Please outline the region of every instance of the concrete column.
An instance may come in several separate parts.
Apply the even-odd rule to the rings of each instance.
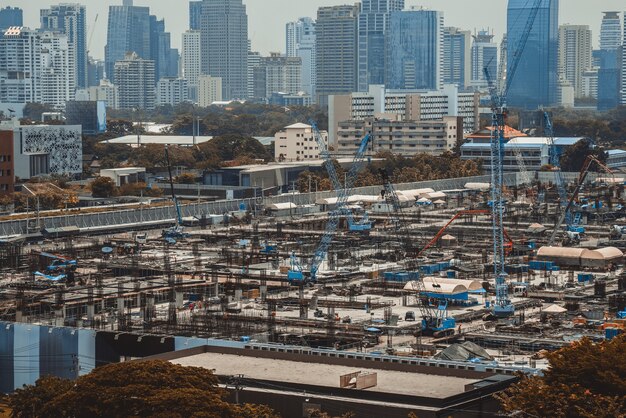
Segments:
[[[178,308],[182,308],[184,300],[184,295],[183,291],[176,290],[175,295],[175,299],[176,307]]]
[[[238,302],[242,300],[242,297],[243,293],[242,289],[236,289],[235,292],[235,302]]]
[[[54,322],[55,326],[60,326],[58,327],[64,326],[64,318],[65,320],[64,313],[64,307],[62,306],[55,310],[55,318]]]
[[[265,300],[267,296],[267,286],[262,285],[261,287],[260,285],[260,297],[262,301],[266,301]]]
[[[124,297],[118,297],[117,300],[117,305],[116,305],[119,317],[124,315],[125,302],[124,304]]]

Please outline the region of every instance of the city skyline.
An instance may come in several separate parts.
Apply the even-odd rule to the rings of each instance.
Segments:
[[[287,22],[294,21],[301,17],[316,17],[318,7],[351,4],[355,1],[327,0],[314,0],[303,2],[295,2],[291,0],[244,0],[249,18],[249,37],[252,42],[252,49],[266,55],[270,52],[285,52],[284,29]],[[425,0],[418,2],[414,0],[406,0],[406,8],[421,6],[427,9],[444,12],[445,25],[472,31],[488,28],[492,29],[498,44],[506,28],[506,15],[507,1],[495,2],[491,0],[476,0],[471,8],[459,7],[460,0],[450,0],[443,4],[436,0]],[[589,25],[593,33],[593,47],[598,48],[602,12],[613,10],[622,12],[626,7],[622,0],[604,0],[599,4],[591,4],[584,0],[568,0],[567,7],[561,4],[559,24],[582,24]],[[188,6],[178,8],[179,13],[171,13],[171,2],[164,0],[134,0],[135,5],[151,7],[151,13],[161,19],[165,18],[166,30],[172,34],[172,48],[180,48],[182,34],[189,28]],[[91,1],[79,0],[75,2],[87,5],[87,28],[90,35],[96,15],[99,14],[90,51],[93,58],[104,58],[104,52],[109,5],[122,5],[122,0]],[[48,0],[30,0],[27,6],[19,1],[11,0],[5,6],[21,7],[24,11],[24,25],[33,28],[39,28],[39,10],[61,2]],[[276,19],[272,25],[267,24],[269,18]],[[500,20],[494,20],[492,16],[501,16]]]

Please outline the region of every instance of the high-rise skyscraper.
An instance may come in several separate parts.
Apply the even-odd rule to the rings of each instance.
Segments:
[[[0,32],[4,31],[10,27],[19,27],[23,26],[23,10],[16,7],[12,7],[8,6],[8,7],[0,9]]]
[[[542,0],[524,49],[521,53],[519,64],[513,79],[509,81],[508,104],[512,107],[517,107],[525,109],[536,109],[541,106],[551,106],[557,102],[558,77],[558,20],[559,0]],[[507,17],[508,55],[508,62],[507,67],[510,71],[512,60],[521,52],[517,50],[526,29],[526,24],[535,3],[525,0],[509,0]]]
[[[201,73],[201,33],[197,30],[189,30],[182,34],[181,65],[181,76],[187,80],[189,91],[189,97],[192,101],[196,101],[198,98],[198,79]]]
[[[620,103],[620,76],[622,60],[620,53],[623,33],[622,28],[620,12],[610,11],[604,13],[603,19],[601,24],[600,39],[600,50],[595,54],[599,62],[598,77],[598,110],[608,110],[617,107]]]
[[[473,41],[471,53],[472,55],[472,65],[471,84],[476,87],[487,87],[488,83],[485,76],[484,69],[487,68],[491,79],[495,81],[498,76],[498,46],[493,41],[494,36],[487,31],[482,30],[473,36]]]
[[[58,32],[41,32],[41,69],[39,83],[39,90],[41,94],[41,103],[48,104],[60,109],[65,107],[65,103],[74,98],[76,87],[76,70],[73,44],[66,34]]]
[[[444,84],[457,84],[461,90],[470,86],[472,68],[471,63],[471,35],[470,31],[464,31],[458,28],[452,27],[445,27],[443,38],[443,60],[442,75]]]
[[[619,48],[622,43],[622,26],[620,12],[615,11],[604,12],[603,20],[601,24],[600,37],[600,49],[610,50]]]
[[[418,10],[391,12],[389,31],[387,41],[386,86],[391,89],[413,89],[436,90],[442,88],[443,38],[443,13],[438,11]]]
[[[159,20],[156,16],[150,15],[150,55],[146,58],[154,61],[157,81],[165,77],[177,77],[178,73],[178,50],[171,48],[171,38],[170,33],[165,31],[165,22],[163,18]]]
[[[156,104],[155,77],[155,66],[154,61],[141,59],[135,52],[126,54],[124,59],[116,62],[114,67],[116,84],[118,88],[119,109],[137,109],[150,110],[154,109]]]
[[[76,84],[78,88],[85,88],[88,84],[88,62],[86,18],[86,8],[84,5],[63,3],[40,11],[41,29],[45,31],[57,31],[66,34],[71,47],[74,49],[75,61]]]
[[[254,87],[254,97],[257,99],[269,99],[273,93],[279,93],[294,94],[298,93],[301,87],[301,78],[302,62],[299,57],[287,57],[277,53],[271,53],[269,57],[261,57],[257,67],[253,69]]]
[[[389,23],[389,17],[391,12],[404,10],[404,0],[361,0],[361,9],[358,19],[357,37],[358,49],[358,91],[368,91],[369,85],[379,85],[384,84],[385,74],[385,38]]]
[[[246,9],[241,0],[205,0],[202,5],[201,22],[201,43],[202,74],[209,75],[222,78],[223,97],[225,100],[234,99],[245,99],[247,95],[248,53],[248,23]]]
[[[622,49],[621,65],[622,63],[621,74],[621,105],[626,106],[626,10],[623,14],[624,20],[624,28],[622,44],[621,51]]]
[[[115,82],[115,75],[114,68],[116,61],[123,60],[128,52],[135,52],[139,57],[150,58],[151,47],[150,36],[151,34],[149,8],[133,6],[132,0],[124,0],[123,6],[109,6],[109,13],[107,39],[107,44],[105,48],[105,67],[106,75],[111,81]]]
[[[316,25],[312,18],[304,17],[295,22],[290,22],[286,24],[286,55],[289,57],[299,57],[302,61],[302,83],[301,90],[314,97],[316,92]]]
[[[583,72],[592,68],[592,33],[588,25],[562,25],[559,29],[559,77],[568,81],[574,89],[574,94],[575,98],[584,97],[583,90]]]
[[[189,30],[200,30],[201,28],[202,0],[195,1],[189,1]]]
[[[316,41],[317,103],[326,107],[328,95],[354,92],[357,87],[357,21],[359,10],[358,4],[354,5],[347,5],[327,7],[322,7],[318,9],[316,25]]]
[[[41,34],[27,28],[13,27],[4,32],[4,36],[0,36],[0,102],[9,103],[16,103],[41,102],[41,94],[39,81],[41,73]]]

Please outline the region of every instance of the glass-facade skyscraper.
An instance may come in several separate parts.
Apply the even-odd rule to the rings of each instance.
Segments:
[[[609,110],[618,106],[620,102],[620,84],[621,58],[620,54],[621,46],[622,28],[620,12],[612,11],[605,12],[601,24],[600,41],[600,50],[595,55],[599,61],[598,78],[598,102],[597,106],[598,110]]]
[[[542,106],[551,106],[557,102],[558,77],[558,18],[559,4],[558,0],[542,0],[541,4],[525,47],[521,54],[518,67],[513,79],[508,81],[510,85],[508,93],[508,106],[525,109],[536,109]],[[515,58],[534,3],[526,0],[509,0],[508,6],[507,23],[508,61],[507,68],[511,70],[512,62]]]
[[[403,10],[405,1],[403,0],[361,0],[361,9],[358,18],[357,38],[358,48],[358,91],[368,91],[369,84],[376,85],[384,84],[385,72],[385,38],[389,22],[390,12]]]
[[[386,87],[392,89],[414,89],[439,90],[442,86],[443,42],[443,13],[438,11],[418,10],[411,10],[391,12],[389,29],[386,39],[387,49],[386,76]]]
[[[493,42],[494,35],[485,30],[481,30],[477,34],[473,35],[472,56],[472,85],[479,87],[486,87],[488,84],[484,71],[486,66],[491,79],[495,81],[498,76],[498,48],[497,44]]]
[[[287,57],[300,57],[302,61],[302,70],[301,77],[302,83],[301,90],[312,96],[315,96],[316,90],[316,24],[314,20],[308,17],[304,17],[294,22],[290,22],[286,24],[286,53]]]
[[[241,0],[207,0],[202,3],[201,24],[201,49],[202,70],[203,74],[222,78],[222,96],[224,100],[247,98],[248,70],[248,23],[246,7]]]
[[[125,1],[123,6],[109,6],[109,13],[107,39],[107,44],[105,48],[105,69],[106,75],[113,83],[115,75],[114,69],[116,61],[123,60],[128,52],[134,52],[140,57],[149,60],[151,47],[150,37],[151,33],[149,7],[143,7],[133,6],[131,1]]]
[[[443,60],[442,75],[444,84],[456,84],[461,90],[469,87],[471,79],[471,33],[454,27],[445,27],[443,38]]]
[[[10,27],[23,27],[23,10],[19,8],[10,6],[5,8],[0,9],[0,31],[4,31]]]
[[[202,5],[202,0],[195,0],[189,2],[189,29],[194,30],[200,30],[201,21]]]
[[[85,88],[88,84],[88,59],[86,25],[86,8],[84,5],[63,3],[63,4],[51,6],[51,9],[44,9],[40,10],[41,29],[45,31],[57,31],[66,34],[69,42],[74,49],[75,65],[76,83],[78,88]]]

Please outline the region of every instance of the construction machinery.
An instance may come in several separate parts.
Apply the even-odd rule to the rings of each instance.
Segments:
[[[454,332],[455,324],[455,319],[448,316],[448,302],[444,299],[438,299],[436,307],[431,305],[423,280],[421,273],[417,279],[408,283],[409,289],[404,289],[414,291],[418,301],[418,306],[421,316],[421,331],[423,335],[432,335],[438,337],[449,335]],[[412,238],[409,231],[407,223],[402,210],[401,204],[394,186],[386,170],[382,169],[378,172],[383,180],[384,190],[384,197],[388,204],[392,207],[397,220],[396,225],[396,229],[400,232],[401,238],[404,248],[406,260],[406,266],[408,270],[419,272],[419,264],[417,258],[418,254]]]
[[[169,243],[173,244],[179,239],[187,238],[188,234],[184,230],[181,207],[175,193],[170,159],[169,154],[168,146],[166,145],[164,150],[165,154],[166,164],[167,164],[169,180],[171,196],[173,201],[176,213],[175,224],[174,226],[162,231],[163,238]]]
[[[333,210],[329,212],[329,218],[324,232],[307,271],[294,253],[291,256],[291,267],[288,273],[288,280],[293,284],[301,285],[305,283],[315,283],[317,280],[317,274],[321,264],[325,258],[343,213],[356,177],[361,168],[362,158],[361,161],[353,164],[346,176],[345,187],[340,187],[336,189],[337,197],[337,201]],[[337,177],[336,171],[327,146],[320,146],[320,152],[327,170],[331,176]],[[370,140],[370,136],[368,133],[362,140],[356,155],[355,159],[360,155],[364,155]],[[315,123],[311,123],[313,128],[319,134]],[[324,142],[318,134],[315,138],[319,141]]]
[[[327,171],[334,189],[337,193],[342,188],[346,189],[345,192],[349,196],[351,189],[355,182],[359,172],[362,169],[367,147],[360,148],[355,155],[352,162],[352,167],[356,167],[356,170],[351,170],[346,176],[343,184],[341,183],[335,166],[333,162],[329,151],[327,142],[323,138],[315,122],[311,120],[309,121],[317,144],[320,151],[320,155],[324,158]],[[366,232],[371,230],[372,224],[366,211],[359,221],[355,220],[353,212],[345,204],[341,207],[336,206],[336,210],[340,210],[347,220],[349,230],[355,232]],[[350,183],[350,188],[347,187]]]
[[[594,163],[608,173],[613,174],[611,170],[593,155],[588,155],[583,164],[580,172],[576,187],[573,192],[559,218],[551,234],[547,244],[549,247],[553,245],[558,233],[566,219],[567,215],[571,210],[578,195],[583,185],[592,165]],[[566,241],[572,244],[580,242],[580,234],[574,231],[569,230],[569,227],[566,231]]]
[[[505,270],[505,253],[503,220],[505,209],[505,203],[503,197],[503,164],[506,120],[508,111],[506,103],[508,92],[516,72],[539,10],[543,0],[535,0],[529,14],[524,31],[516,48],[512,50],[513,54],[511,61],[511,65],[507,66],[507,75],[504,87],[500,92],[498,87],[493,81],[487,66],[483,69],[489,85],[492,113],[491,152],[491,200],[494,265],[496,299],[492,312],[495,317],[506,318],[514,315],[515,309],[509,297],[507,278],[507,274]]]

